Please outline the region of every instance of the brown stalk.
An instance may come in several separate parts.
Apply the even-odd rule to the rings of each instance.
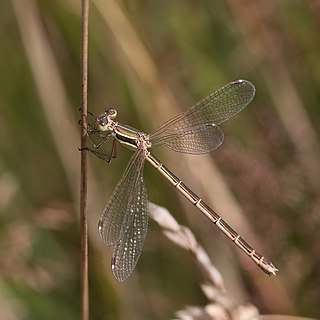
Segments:
[[[81,294],[82,316],[82,320],[89,320],[89,305],[88,282],[88,235],[87,212],[87,153],[85,150],[79,154],[81,154],[81,162],[80,193],[80,219],[81,241]],[[88,69],[88,26],[89,4],[89,0],[82,0],[81,39],[81,124],[82,122],[81,131],[81,147],[83,150],[86,146],[87,122],[87,91]]]

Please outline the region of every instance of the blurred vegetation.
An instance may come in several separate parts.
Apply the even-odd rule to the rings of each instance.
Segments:
[[[168,208],[178,221],[191,227],[222,274],[228,291],[236,304],[252,303],[263,313],[279,313],[320,318],[320,241],[318,232],[320,223],[320,161],[319,157],[320,85],[319,42],[320,8],[316,1],[113,1],[93,0],[91,4],[89,39],[89,109],[97,115],[107,106],[117,106],[120,121],[149,133],[169,118],[233,79],[244,78],[254,83],[257,90],[256,97],[246,110],[223,126],[226,136],[224,145],[213,154],[199,158],[193,156],[183,157],[164,150],[155,150],[155,154],[197,193],[216,208],[245,239],[256,244],[257,250],[269,257],[280,270],[277,277],[268,278],[246,257],[199,214],[152,168],[146,165],[145,178],[150,200]],[[13,0],[0,2],[0,111],[0,319],[78,319],[80,315],[78,196],[79,192],[79,130],[78,126],[80,99],[80,1]],[[92,166],[89,180],[90,276],[91,319],[171,319],[176,311],[188,305],[206,305],[207,301],[199,286],[202,276],[192,258],[164,237],[159,227],[152,221],[143,252],[135,272],[125,284],[119,284],[113,279],[110,267],[111,248],[104,247],[97,235],[96,225],[102,209],[125,168],[131,152],[119,147],[118,159],[109,166],[96,159],[89,159]],[[222,190],[209,188],[217,180]],[[235,219],[230,215],[239,212]]]

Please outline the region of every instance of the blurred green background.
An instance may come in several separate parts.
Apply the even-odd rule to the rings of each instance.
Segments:
[[[319,156],[320,86],[320,7],[318,1],[167,1],[127,1],[95,0],[91,2],[89,37],[89,109],[96,114],[102,113],[107,105],[118,108],[118,120],[149,133],[164,121],[233,79],[245,78],[255,84],[257,90],[255,99],[243,112],[223,126],[226,141],[220,149],[209,155],[184,157],[167,150],[155,150],[156,155],[210,205],[214,207],[236,230],[279,268],[277,277],[268,278],[183,198],[149,164],[145,165],[145,178],[150,200],[168,208],[179,222],[190,227],[221,273],[228,293],[236,305],[252,303],[264,314],[278,313],[320,318],[320,241],[318,232],[320,223],[320,160]],[[0,2],[0,112],[0,319],[79,319],[80,312],[79,169],[79,152],[80,60],[80,1],[13,0]],[[157,224],[151,220],[143,252],[134,273],[127,282],[120,284],[113,278],[110,267],[112,248],[105,247],[98,238],[97,221],[131,154],[129,150],[118,148],[118,160],[109,165],[90,156],[89,194],[90,286],[91,319],[167,319],[188,305],[204,306],[209,302],[199,287],[204,280],[192,256],[166,239]]]

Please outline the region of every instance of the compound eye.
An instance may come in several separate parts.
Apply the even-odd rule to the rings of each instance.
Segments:
[[[106,112],[108,115],[110,119],[112,119],[116,118],[117,114],[117,113],[116,109],[112,108],[109,108]]]

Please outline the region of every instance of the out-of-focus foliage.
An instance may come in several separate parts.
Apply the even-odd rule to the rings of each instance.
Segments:
[[[178,221],[191,227],[222,274],[228,291],[236,304],[249,302],[257,306],[261,313],[279,313],[320,318],[320,244],[318,232],[320,223],[320,160],[319,156],[320,86],[319,42],[320,8],[315,1],[129,1],[94,0],[91,4],[89,38],[89,108],[94,113],[101,113],[106,106],[117,106],[120,121],[150,133],[162,122],[233,79],[244,78],[254,83],[257,90],[256,97],[246,110],[223,126],[226,136],[224,145],[213,154],[204,157],[215,170],[209,172],[198,157],[182,158],[172,152],[156,150],[156,154],[202,197],[211,204],[249,241],[256,242],[257,250],[269,257],[280,270],[276,278],[268,278],[222,236],[153,169],[146,165],[145,178],[150,200],[167,207]],[[0,319],[78,319],[80,314],[78,199],[79,181],[78,126],[80,98],[80,1],[12,0],[0,2],[0,233]],[[119,284],[113,279],[110,268],[111,249],[104,247],[97,236],[96,224],[102,210],[129,158],[131,152],[118,148],[118,159],[109,165],[92,158],[92,170],[89,181],[90,285],[91,319],[171,319],[175,312],[189,305],[206,305],[207,301],[200,288],[202,276],[192,258],[165,238],[155,223],[151,222],[144,250],[135,272],[125,284]],[[218,179],[222,181],[221,190],[207,190]],[[232,216],[231,207],[241,215]]]

